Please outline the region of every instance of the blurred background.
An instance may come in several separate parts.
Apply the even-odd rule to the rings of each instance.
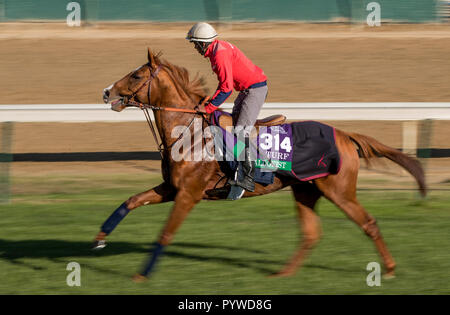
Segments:
[[[278,0],[168,0],[164,1],[80,0],[0,0],[0,209],[9,215],[0,221],[0,293],[126,293],[210,294],[385,293],[448,293],[449,251],[450,130],[450,23],[450,1],[426,0]],[[324,240],[296,278],[275,284],[264,281],[264,274],[280,268],[296,246],[298,231],[289,190],[267,197],[239,201],[230,209],[229,203],[201,203],[184,225],[154,282],[137,289],[127,281],[147,254],[149,244],[156,238],[170,210],[170,205],[151,206],[124,221],[111,238],[118,243],[116,248],[94,256],[86,249],[99,227],[116,206],[131,196],[161,182],[160,163],[153,139],[141,112],[113,113],[102,103],[102,90],[147,61],[147,46],[172,63],[187,68],[192,77],[198,73],[206,78],[211,95],[218,84],[208,60],[200,56],[184,38],[190,27],[197,21],[209,21],[217,30],[221,39],[234,43],[268,75],[269,95],[261,116],[277,113],[285,114],[289,120],[319,120],[343,130],[368,135],[421,160],[432,192],[426,201],[418,199],[413,178],[383,158],[369,170],[362,162],[359,187],[362,204],[377,218],[395,257],[399,257],[401,279],[380,288],[368,288],[365,282],[365,264],[378,259],[366,237],[333,206],[325,202],[319,208],[325,231]],[[65,283],[65,263],[76,260],[87,270],[81,288],[69,288]],[[289,230],[282,249],[274,239]],[[381,26],[369,26],[376,13],[381,17]],[[178,286],[171,291],[163,284],[177,280]],[[255,219],[255,213],[264,213],[265,221]],[[120,267],[106,257],[121,259]],[[249,245],[241,253],[237,248],[243,243]],[[71,26],[79,13],[80,25]],[[425,269],[428,277],[424,282],[420,275]],[[234,280],[219,282],[224,276]],[[372,6],[375,1],[379,6],[379,12]]]

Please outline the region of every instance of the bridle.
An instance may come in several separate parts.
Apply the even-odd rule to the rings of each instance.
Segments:
[[[198,110],[184,109],[180,108],[168,107],[160,107],[151,105],[151,97],[152,81],[156,78],[162,67],[161,63],[153,73],[152,68],[150,62],[145,65],[149,67],[150,74],[149,78],[134,92],[129,96],[124,96],[122,102],[123,105],[128,106],[132,106],[140,108],[143,111],[155,141],[158,146],[158,150],[161,156],[162,160],[164,156],[163,150],[169,149],[184,135],[184,130],[180,135],[172,144],[165,148],[163,142],[159,142],[157,137],[155,128],[149,114],[148,109],[165,111],[180,112],[188,113],[195,115],[191,121],[188,125],[185,130],[189,129],[194,121],[196,115],[202,116],[203,120],[208,121],[205,117],[205,113]],[[148,86],[147,95],[149,104],[142,103],[135,100],[134,99],[136,96],[147,84]]]
[[[148,90],[147,94],[149,103],[152,101],[150,100],[152,84],[151,83],[155,77],[156,78],[162,66],[158,65],[157,69],[153,72],[150,70],[152,69],[150,63],[145,64],[149,67],[150,75],[148,79],[143,83],[141,85],[138,89],[129,96],[125,96],[123,99],[123,104],[127,106],[136,106],[141,108],[145,105],[152,106],[149,104],[144,104],[133,100],[136,96],[147,84],[148,86]]]

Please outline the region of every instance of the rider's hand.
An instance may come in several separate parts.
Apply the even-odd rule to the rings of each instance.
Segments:
[[[210,114],[214,112],[214,111],[218,109],[218,107],[213,105],[214,104],[208,103],[205,107],[205,109],[206,113]]]
[[[205,96],[195,108],[197,110],[204,113],[208,113],[208,114],[212,112],[210,106],[214,106],[213,105],[209,103],[210,97],[211,96]]]

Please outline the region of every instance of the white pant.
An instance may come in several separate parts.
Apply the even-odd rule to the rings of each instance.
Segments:
[[[261,87],[244,90],[240,92],[238,96],[234,102],[234,106],[232,112],[233,120],[233,124],[236,129],[244,128],[244,135],[248,136],[257,119],[263,105],[266,99],[268,91],[267,85]]]

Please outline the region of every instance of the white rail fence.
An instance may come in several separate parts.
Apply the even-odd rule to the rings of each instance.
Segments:
[[[284,114],[288,119],[297,120],[317,120],[321,121],[346,120],[370,120],[403,121],[403,141],[402,148],[405,153],[416,154],[418,145],[427,146],[431,137],[431,120],[450,120],[450,103],[429,103],[269,103],[265,104],[260,114],[260,118],[276,114]],[[138,108],[128,108],[119,113],[111,110],[108,104],[42,104],[40,105],[0,105],[0,122],[103,122],[144,121],[144,116]],[[220,107],[230,112],[233,104],[227,103]]]
[[[433,103],[428,103],[265,103],[259,117],[277,114],[284,114],[288,119],[303,120],[392,120],[413,121],[429,119],[442,120],[450,120],[450,103]],[[0,122],[81,122],[110,121],[114,122],[125,121],[142,121],[144,118],[140,110],[136,108],[129,108],[119,113],[111,110],[110,105],[104,104],[44,104],[40,105],[0,105]],[[227,103],[220,107],[230,112],[233,104]]]

